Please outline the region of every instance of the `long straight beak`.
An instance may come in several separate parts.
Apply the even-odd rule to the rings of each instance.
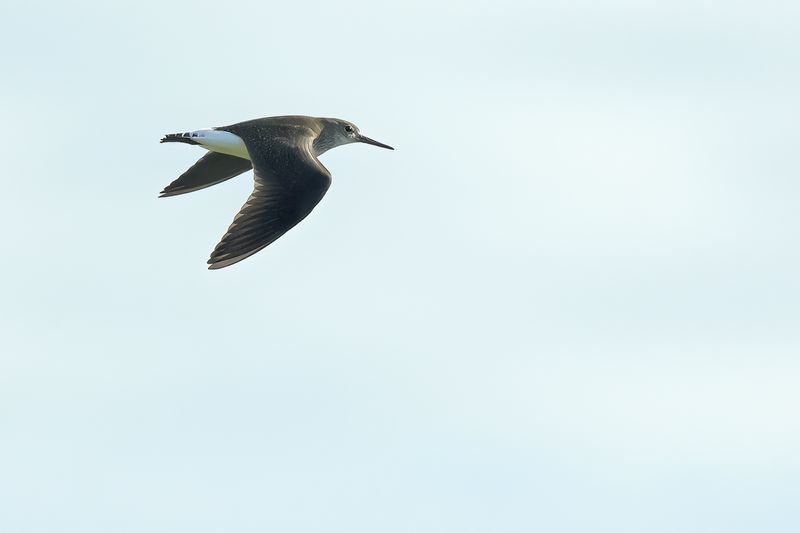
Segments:
[[[388,145],[381,143],[363,135],[359,134],[358,133],[357,140],[360,142],[373,145],[387,149],[394,150],[394,148]]]

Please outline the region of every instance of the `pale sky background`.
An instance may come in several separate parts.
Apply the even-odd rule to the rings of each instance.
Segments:
[[[5,1],[0,6],[0,152],[3,162],[0,219],[4,232],[0,288],[0,527],[2,533],[255,532],[329,533],[800,532],[800,162],[800,5],[795,1],[702,1],[280,2],[41,3]],[[323,155],[335,183],[311,216],[272,246],[235,267],[209,273],[204,262],[251,190],[251,174],[180,198],[158,199],[157,192],[201,156],[200,148],[158,144],[161,134],[280,114],[335,116],[356,122],[364,133],[398,148],[393,152],[356,144]]]

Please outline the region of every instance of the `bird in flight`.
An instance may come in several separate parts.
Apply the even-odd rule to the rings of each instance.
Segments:
[[[226,126],[165,135],[160,142],[177,142],[201,146],[209,151],[160,193],[160,197],[174,196],[199,190],[222,182],[249,170],[254,169],[255,188],[208,259],[209,269],[220,269],[241,261],[269,245],[306,217],[324,196],[331,183],[331,174],[317,158],[326,151],[345,144],[360,142],[393,150],[392,147],[364,136],[354,124],[345,120],[302,116],[282,116],[255,119]]]

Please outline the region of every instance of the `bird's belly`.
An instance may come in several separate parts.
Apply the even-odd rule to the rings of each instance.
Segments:
[[[246,159],[250,159],[247,149],[242,139],[238,136],[232,133],[224,131],[212,129],[203,129],[190,132],[190,137],[207,150],[235,156]]]

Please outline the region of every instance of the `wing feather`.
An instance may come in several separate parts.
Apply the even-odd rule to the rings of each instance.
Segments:
[[[205,188],[227,180],[251,169],[252,165],[249,160],[234,156],[209,151],[185,172],[161,191],[159,197],[166,197],[184,194]]]
[[[300,139],[299,144],[291,144],[288,139],[270,142],[268,150],[256,145],[257,139],[250,141],[244,139],[253,162],[255,183],[253,191],[208,259],[209,269],[224,268],[248,257],[269,245],[306,217],[324,196],[331,183],[330,172],[314,157],[312,149],[312,136]]]

